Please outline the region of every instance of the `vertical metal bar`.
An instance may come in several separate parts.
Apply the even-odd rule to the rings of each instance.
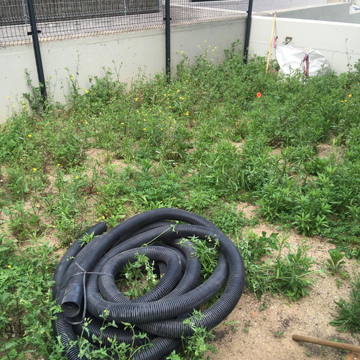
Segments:
[[[247,14],[248,14],[247,18],[246,29],[245,39],[244,50],[244,55],[243,60],[244,64],[247,64],[248,58],[249,42],[250,38],[251,26],[252,10],[253,4],[253,0],[249,0],[248,9]]]
[[[170,19],[171,21],[170,14],[170,0],[165,0],[165,47],[166,57],[165,61],[166,67],[166,74],[168,77],[169,80],[170,78],[171,73],[170,56]]]
[[[26,7],[25,0],[22,0],[22,5],[24,20],[25,25],[29,24],[28,23],[28,19],[29,21],[28,16],[26,11]]]
[[[46,90],[45,79],[42,62],[39,42],[37,26],[36,25],[35,13],[34,9],[33,2],[32,0],[27,0],[28,7],[29,17],[31,28],[31,32],[33,40],[33,44],[35,56],[37,70],[38,74],[38,78],[40,86],[41,95],[44,102],[45,103],[47,95]]]

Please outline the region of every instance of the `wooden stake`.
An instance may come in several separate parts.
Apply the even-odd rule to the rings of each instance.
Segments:
[[[293,340],[298,341],[311,343],[342,349],[350,351],[356,353],[360,353],[360,346],[353,345],[329,341],[316,338],[299,335],[293,335],[292,338]]]
[[[266,69],[266,73],[267,75],[268,71],[270,60],[271,53],[273,40],[275,27],[276,21],[276,13],[275,11],[274,16],[272,29],[272,33],[271,36],[269,49],[267,61]]]

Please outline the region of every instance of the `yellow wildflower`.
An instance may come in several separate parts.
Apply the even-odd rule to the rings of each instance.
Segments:
[[[37,170],[37,168],[33,168],[33,171],[36,172]]]

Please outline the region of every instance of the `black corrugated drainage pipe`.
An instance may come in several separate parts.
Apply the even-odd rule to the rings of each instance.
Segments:
[[[109,344],[108,339],[116,338],[119,342],[132,343],[134,334],[121,327],[122,322],[127,322],[135,325],[138,332],[146,332],[153,345],[133,355],[135,360],[161,360],[181,344],[181,337],[192,335],[193,329],[184,323],[184,319],[211,299],[225,286],[224,290],[218,300],[202,313],[203,317],[196,324],[209,330],[221,322],[234,308],[240,299],[244,285],[245,277],[243,260],[234,244],[216,227],[204,218],[189,212],[177,209],[156,209],[135,216],[118,225],[106,233],[106,225],[101,222],[86,232],[97,236],[84,247],[82,236],[71,246],[60,262],[55,272],[53,294],[55,300],[61,305],[63,312],[57,314],[54,323],[54,336],[59,336],[64,347],[64,354],[69,359],[79,359],[79,349],[76,343],[79,334],[83,333],[82,328],[84,313],[92,320],[88,326],[89,332],[86,336],[91,341],[93,335],[102,336],[103,344]],[[141,297],[130,300],[119,291],[114,280],[123,266],[133,259],[136,253],[145,255],[164,269],[164,275],[153,289]],[[194,250],[189,240],[180,246],[178,241],[195,236],[206,241],[218,241],[220,250],[218,264],[212,275],[204,282],[200,284],[200,275],[201,265],[194,255]],[[118,324],[118,328],[109,327],[101,332],[104,310],[108,315],[106,320]]]

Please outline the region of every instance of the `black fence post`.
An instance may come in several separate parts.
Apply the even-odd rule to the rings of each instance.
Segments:
[[[166,55],[165,53],[166,59],[165,58],[166,70],[166,74],[168,78],[169,81],[170,79],[171,72],[170,51],[170,19],[171,21],[170,14],[170,0],[165,0],[165,49]]]
[[[28,33],[28,35],[32,35],[36,64],[41,95],[44,103],[45,103],[47,95],[46,89],[45,78],[43,70],[39,41],[34,8],[32,0],[27,0],[29,14],[29,18],[31,27],[31,33]]]
[[[244,55],[243,60],[244,64],[247,64],[248,58],[248,53],[250,36],[251,28],[251,20],[252,14],[253,0],[249,0],[247,16],[246,31],[245,38],[244,51]]]

